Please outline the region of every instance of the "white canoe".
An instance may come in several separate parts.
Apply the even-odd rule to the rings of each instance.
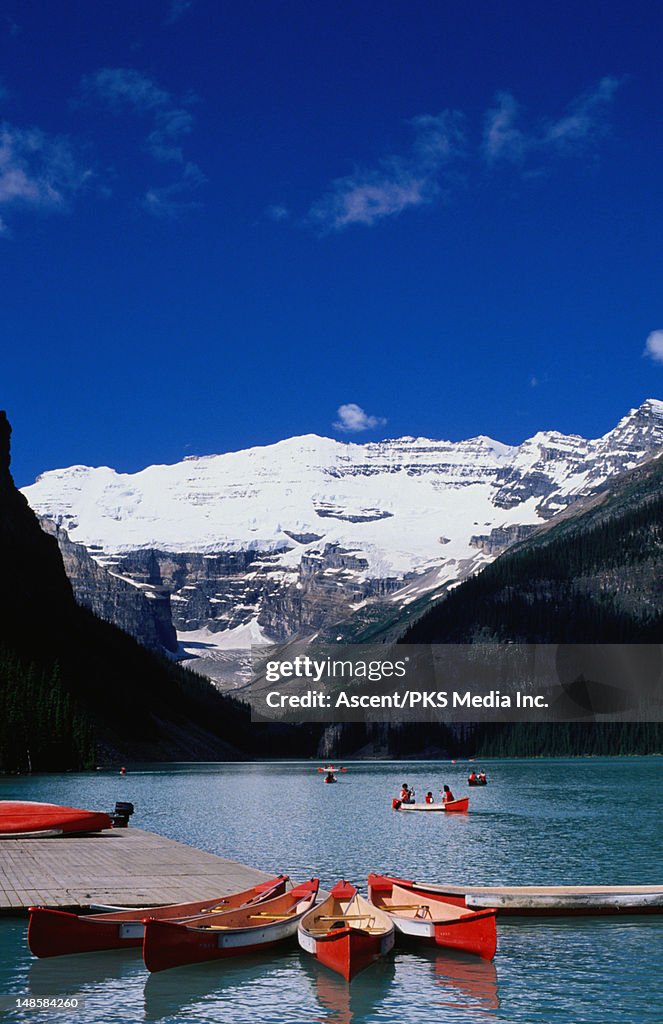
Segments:
[[[663,913],[663,885],[617,886],[515,886],[511,887],[471,886],[464,887],[423,883],[415,886],[420,893],[428,892],[457,898],[463,897],[468,908],[476,909],[495,908],[500,915],[531,916],[597,915]]]

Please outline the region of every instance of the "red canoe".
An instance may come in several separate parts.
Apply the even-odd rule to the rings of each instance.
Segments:
[[[424,890],[413,882],[390,877],[371,874],[368,880],[370,901],[376,907],[389,914],[399,932],[437,946],[475,954],[487,960],[492,960],[496,951],[496,909],[472,911],[467,908],[462,898],[451,901],[447,896]]]
[[[469,808],[469,797],[465,797],[445,802],[434,803],[406,803],[397,798],[392,798],[392,809],[402,811],[427,812],[457,812],[466,813]]]
[[[195,921],[175,922],[146,918],[143,942],[143,958],[148,971],[157,972],[165,969],[263,950],[295,934],[300,920],[315,903],[319,884],[318,879],[311,879],[280,896],[261,903],[259,908],[243,907],[223,915],[223,924]]]
[[[27,801],[0,801],[0,839],[39,837],[43,838],[69,834],[95,832],[112,827],[111,817],[104,813],[46,803]]]
[[[349,883],[342,881],[334,886],[329,897],[320,905],[309,911],[302,919],[298,928],[298,939],[300,946],[328,967],[340,974],[349,981],[376,960],[390,951],[394,944],[394,926],[388,915],[375,907],[357,893],[356,889]]]
[[[28,931],[28,943],[32,953],[41,958],[78,953],[137,947],[143,943],[144,921],[147,916],[160,920],[204,919],[207,914],[216,922],[218,915],[240,907],[252,905],[282,894],[285,890],[288,876],[282,875],[243,891],[224,897],[195,902],[168,905],[161,907],[114,911],[90,915],[82,915],[41,907],[31,907]]]

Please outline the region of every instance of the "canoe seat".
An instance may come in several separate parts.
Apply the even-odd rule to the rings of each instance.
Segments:
[[[432,917],[431,911],[429,906],[424,904],[390,904],[386,902],[383,905],[383,909],[388,912],[412,914],[413,917],[420,918]]]
[[[356,926],[356,930],[373,934],[386,934],[387,930],[385,927],[375,926]],[[326,936],[333,932],[329,929],[324,929],[307,928],[306,932],[312,936]]]
[[[374,916],[367,912],[366,913],[360,914],[319,915],[314,918],[315,921],[335,921],[358,920],[367,920],[374,921]]]
[[[400,905],[390,904],[385,904],[385,907],[390,911],[398,911],[413,910],[422,909],[423,904],[404,904]]]
[[[249,915],[249,919],[274,920],[281,920],[290,918],[292,915],[292,911],[282,914],[271,914],[263,912],[262,913],[254,914]]]

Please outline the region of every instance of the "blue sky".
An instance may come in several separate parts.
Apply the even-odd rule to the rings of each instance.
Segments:
[[[512,444],[547,427],[597,437],[646,397],[663,397],[662,158],[663,78],[659,73],[663,8],[655,2],[533,4],[525,0],[320,2],[152,0],[55,4],[6,0],[0,15],[0,236],[4,405],[15,428],[13,472],[21,485],[48,468],[83,462],[131,471],[150,463],[244,447],[309,432],[360,440],[409,434],[457,439],[482,433]]]

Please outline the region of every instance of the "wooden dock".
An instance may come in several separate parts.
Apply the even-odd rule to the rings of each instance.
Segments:
[[[153,833],[130,827],[126,829],[113,829],[87,836],[1,840],[0,845],[0,913],[21,913],[33,904],[72,909],[99,903],[140,907],[199,900],[242,890],[270,877],[263,872]]]

